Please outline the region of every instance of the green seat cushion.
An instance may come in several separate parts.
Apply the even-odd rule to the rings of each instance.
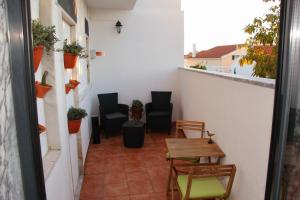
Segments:
[[[196,198],[201,198],[218,197],[223,195],[227,192],[226,191],[223,186],[217,178],[213,177],[208,177],[210,178],[201,178],[193,179],[192,182],[190,196],[191,199]],[[186,193],[188,181],[188,175],[179,175],[177,179],[178,184],[180,190],[182,194],[182,198],[184,199]]]
[[[201,158],[195,157],[185,157],[181,158],[176,158],[176,160],[183,160],[190,161],[194,163],[199,163],[200,159]],[[170,158],[170,154],[168,151],[166,154],[166,159],[169,160],[170,160],[171,156]]]

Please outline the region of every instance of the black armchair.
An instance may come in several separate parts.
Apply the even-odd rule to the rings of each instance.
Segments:
[[[124,104],[119,104],[118,101],[118,93],[109,93],[105,94],[98,94],[99,104],[100,104],[99,109],[101,126],[104,130],[105,135],[107,138],[112,134],[120,132],[123,124],[128,120],[129,106]]]
[[[173,104],[170,102],[171,98],[171,92],[166,92],[152,91],[151,93],[152,101],[151,103],[147,103],[145,107],[146,107],[146,130],[148,133],[149,129],[153,131],[166,131],[169,133],[171,132],[172,124],[172,118]]]

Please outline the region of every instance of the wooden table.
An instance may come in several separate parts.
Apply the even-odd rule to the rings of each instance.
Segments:
[[[166,143],[170,157],[170,165],[169,178],[168,182],[167,191],[171,190],[170,189],[170,186],[172,174],[173,161],[177,159],[189,157],[206,157],[210,158],[212,157],[221,158],[225,157],[225,154],[221,149],[216,143],[211,144],[207,144],[209,139],[205,138],[194,139],[176,138],[168,138],[167,140],[166,138]]]

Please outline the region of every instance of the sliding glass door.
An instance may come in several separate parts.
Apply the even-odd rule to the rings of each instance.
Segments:
[[[283,7],[282,17],[281,46],[280,67],[277,79],[277,90],[274,116],[272,144],[270,153],[269,172],[266,194],[266,199],[283,200],[300,200],[300,11],[300,0],[289,0],[287,1],[282,1]]]

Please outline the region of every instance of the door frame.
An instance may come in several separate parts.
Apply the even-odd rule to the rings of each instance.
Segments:
[[[279,44],[278,53],[278,67],[276,80],[275,99],[273,116],[273,120],[271,141],[269,157],[268,170],[266,185],[265,196],[265,200],[279,200],[281,192],[281,178],[284,166],[285,152],[287,137],[290,113],[291,101],[292,93],[291,72],[294,66],[290,66],[289,61],[290,55],[294,53],[290,50],[290,33],[293,26],[292,21],[292,14],[293,8],[295,1],[291,0],[281,0],[280,32]]]
[[[42,200],[46,199],[45,185],[44,180],[43,168],[38,127],[37,109],[36,102],[36,98],[34,86],[35,81],[34,76],[32,53],[31,19],[30,10],[30,0],[6,0],[9,32],[8,31],[11,70],[12,85],[13,99],[17,137],[20,159],[21,169],[25,199],[32,200]]]

